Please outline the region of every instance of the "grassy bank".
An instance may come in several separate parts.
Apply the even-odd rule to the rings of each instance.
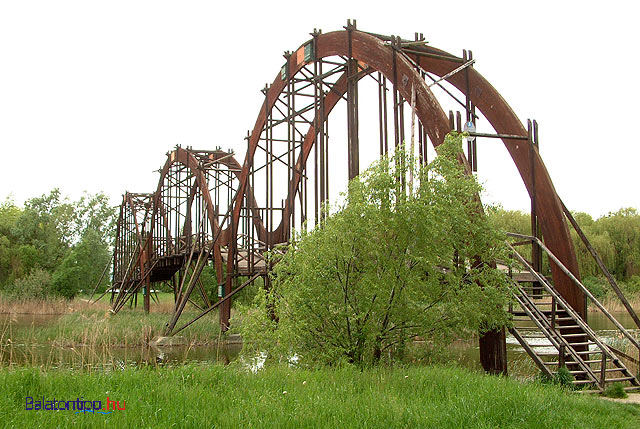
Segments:
[[[640,423],[640,408],[633,405],[610,403],[597,398],[567,393],[554,387],[531,384],[524,385],[512,380],[480,375],[460,369],[438,367],[380,368],[362,371],[354,369],[295,370],[288,368],[271,368],[252,374],[238,367],[206,366],[188,366],[172,369],[141,369],[110,373],[76,373],[57,371],[42,373],[35,369],[0,370],[0,389],[4,394],[4,405],[0,409],[0,424],[6,427],[58,427],[72,425],[83,427],[269,427],[529,427],[638,427]],[[118,400],[126,408],[107,415],[61,411],[25,411],[26,396],[72,401],[81,396],[86,400]]]

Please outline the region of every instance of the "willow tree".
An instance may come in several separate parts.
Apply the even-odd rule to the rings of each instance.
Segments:
[[[480,187],[473,177],[465,174],[457,159],[461,149],[461,136],[450,135],[438,149],[439,156],[426,166],[400,152],[391,158],[383,158],[351,182],[342,203],[334,207],[320,225],[307,232],[300,232],[273,262],[272,287],[259,295],[257,305],[243,317],[243,335],[248,348],[265,350],[279,356],[297,355],[301,362],[312,363],[348,362],[358,364],[376,363],[383,357],[395,356],[411,341],[420,338],[433,347],[440,347],[455,339],[502,326],[509,320],[504,309],[509,296],[504,274],[488,265],[476,261],[492,261],[503,254],[503,237],[490,227],[477,198]]]

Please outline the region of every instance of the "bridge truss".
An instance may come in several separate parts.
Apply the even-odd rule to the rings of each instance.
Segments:
[[[231,152],[178,147],[169,153],[154,194],[125,194],[121,208],[114,257],[112,311],[117,312],[141,292],[148,312],[152,283],[168,282],[174,291],[175,307],[164,333],[173,335],[217,308],[222,329],[229,327],[233,295],[261,277],[267,288],[269,267],[264,254],[290,239],[292,231],[320,222],[324,205],[347,180],[357,176],[366,162],[404,147],[426,163],[450,131],[468,128],[473,137],[460,159],[469,174],[478,170],[477,140],[492,138],[501,140],[518,171],[531,200],[532,236],[540,240],[561,264],[550,263],[554,289],[579,317],[586,319],[586,294],[571,278],[579,278],[578,265],[565,216],[566,210],[556,193],[538,150],[537,122],[523,124],[495,88],[476,71],[471,50],[457,56],[430,46],[420,33],[411,40],[360,31],[351,20],[342,31],[324,33],[315,30],[297,50],[284,53],[285,61],[272,83],[262,90],[264,98],[252,130],[248,132],[245,159],[241,165]],[[483,367],[504,372],[504,330],[485,334],[480,341]],[[214,297],[202,284],[201,274],[208,265],[215,271],[218,289]],[[531,240],[531,270],[541,271],[542,251],[536,240]],[[200,311],[197,317],[187,321],[180,320],[188,303]],[[495,131],[491,133],[475,133],[476,123],[482,120]],[[440,102],[443,98],[461,110],[445,112]],[[566,335],[583,332],[568,329]]]

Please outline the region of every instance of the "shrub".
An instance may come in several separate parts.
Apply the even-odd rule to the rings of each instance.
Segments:
[[[621,282],[620,286],[625,294],[632,295],[640,295],[640,276],[634,274],[631,278],[624,282]]]
[[[508,320],[505,308],[510,296],[504,273],[482,262],[505,258],[503,235],[491,227],[477,198],[480,187],[471,176],[465,175],[457,160],[461,142],[459,138],[448,136],[446,142],[438,148],[438,156],[427,166],[419,166],[400,151],[391,159],[384,158],[349,183],[348,193],[336,213],[326,217],[320,226],[295,236],[283,254],[273,253],[272,286],[267,293],[260,292],[258,309],[248,312],[243,319],[242,333],[247,352],[268,350],[283,360],[295,354],[301,364],[336,364],[343,362],[359,365],[375,364],[383,359],[400,360],[407,346],[418,337],[439,348],[456,338],[505,326]]]
[[[582,282],[587,289],[599,300],[607,295],[609,290],[605,280],[601,278],[590,276],[583,278]]]
[[[562,366],[564,367],[559,368],[558,371],[551,376],[541,371],[540,371],[536,377],[536,381],[542,384],[551,384],[560,386],[564,388],[573,389],[576,387],[573,383],[575,379],[566,366]]]
[[[602,394],[604,396],[612,398],[625,398],[628,396],[621,383],[613,383],[606,388]]]
[[[25,298],[45,298],[52,293],[51,292],[52,279],[50,274],[46,271],[40,268],[35,268],[25,277],[14,282],[13,287],[8,288],[7,293],[11,296]]]

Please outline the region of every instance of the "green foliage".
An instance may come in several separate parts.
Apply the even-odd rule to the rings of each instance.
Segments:
[[[486,211],[489,219],[494,228],[506,233],[507,232],[512,232],[526,235],[530,235],[531,230],[530,215],[519,211],[509,210],[505,210],[499,206],[489,206]]]
[[[635,275],[622,284],[625,293],[636,295],[640,295],[640,276],[636,275]]]
[[[640,283],[639,278],[640,270],[640,215],[635,209],[627,208],[610,213],[596,220],[586,213],[576,212],[573,216],[609,270],[619,281],[624,282],[620,286],[631,293],[640,293]],[[611,289],[598,278],[604,276],[597,264],[573,228],[569,226],[581,274],[594,288],[593,292],[597,297],[601,297]],[[490,220],[495,227],[505,232],[515,232],[525,234],[530,234],[530,214],[517,211],[508,211],[498,207],[491,207],[487,211]],[[529,249],[523,247],[525,257],[530,256]],[[548,268],[548,261],[545,260],[544,270]],[[605,288],[600,290],[601,284]]]
[[[610,385],[606,388],[602,394],[604,396],[612,398],[627,398],[628,396],[622,384],[617,382]]]
[[[71,250],[63,260],[53,276],[53,283],[54,291],[59,295],[67,298],[71,298],[78,294],[80,290],[90,290],[97,282],[102,272],[100,268],[108,264],[111,256],[107,248],[100,238],[99,233],[92,229],[88,229],[82,237],[81,241],[75,246]],[[104,278],[103,283],[105,286],[108,279]]]
[[[461,140],[458,136],[448,136],[435,160],[423,168],[400,152],[392,159],[383,159],[351,182],[344,203],[317,228],[297,235],[283,253],[276,253],[271,288],[258,296],[258,305],[243,318],[243,336],[249,349],[268,350],[281,359],[296,354],[300,363],[337,364],[341,362],[363,365],[401,357],[406,345],[416,337],[423,338],[433,345],[446,344],[459,336],[504,325],[508,315],[502,310],[508,301],[509,294],[503,273],[478,261],[492,261],[502,255],[502,235],[491,228],[476,197],[480,189],[473,177],[467,176],[457,161]],[[406,176],[412,167],[417,181],[412,186]]]
[[[19,293],[18,282],[23,279],[27,279],[37,270],[36,278],[42,277],[42,271],[49,273],[52,278],[52,285],[43,286],[42,294],[55,294],[70,298],[82,289],[86,290],[93,287],[110,259],[109,247],[113,237],[115,217],[115,209],[109,206],[108,198],[103,194],[90,195],[86,194],[74,202],[62,197],[58,188],[49,193],[26,201],[24,209],[19,207],[9,199],[0,205],[0,289],[11,290],[11,294]],[[32,287],[26,295],[36,293]],[[102,288],[106,286],[106,278]]]
[[[218,284],[215,270],[212,266],[208,265],[203,268],[201,273],[200,278],[207,294],[210,297],[218,297]]]
[[[40,268],[34,268],[28,275],[23,278],[19,279],[14,282],[13,286],[8,288],[6,292],[9,296],[24,298],[45,298],[52,293],[51,287],[52,283],[51,275],[46,271]]]
[[[542,384],[550,384],[557,385],[561,387],[573,390],[576,386],[572,383],[575,379],[571,373],[566,366],[558,368],[558,371],[551,376],[541,371],[536,375],[536,381]]]
[[[597,232],[609,234],[614,250],[614,263],[613,270],[617,277],[621,279],[626,279],[634,275],[640,274],[640,266],[638,262],[640,259],[640,216],[635,208],[625,208],[599,219],[595,228]]]
[[[589,291],[599,300],[607,295],[610,289],[610,287],[608,283],[605,279],[597,277],[588,276],[583,278],[582,282]]]
[[[566,366],[561,366],[558,370],[554,375],[554,383],[562,387],[567,388],[574,388],[573,382],[575,379]]]

